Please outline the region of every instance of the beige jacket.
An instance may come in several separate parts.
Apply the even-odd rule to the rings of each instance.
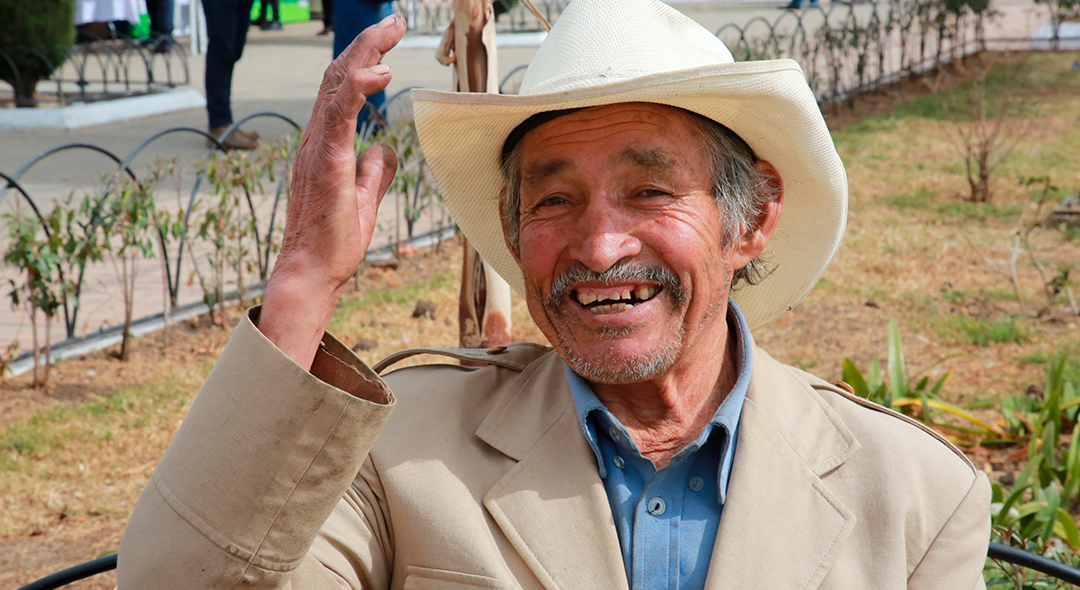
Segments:
[[[442,365],[402,369],[381,380],[339,343],[328,337],[312,371],[373,403],[324,383],[286,358],[246,318],[236,331],[142,495],[125,532],[119,555],[119,589],[234,588],[557,589],[628,588],[615,527],[593,456],[581,431],[559,357],[531,344],[475,353],[494,364],[479,369]],[[755,348],[753,372],[740,423],[738,449],[706,587],[712,589],[795,589],[984,588],[981,576],[989,534],[988,479],[940,437],[907,418],[866,403],[821,380],[776,361]]]

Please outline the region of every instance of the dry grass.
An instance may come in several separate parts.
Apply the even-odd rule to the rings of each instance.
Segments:
[[[1042,381],[1046,359],[1061,349],[1080,355],[1080,318],[1061,314],[1015,319],[1021,310],[1007,282],[988,267],[978,249],[993,261],[1006,259],[1021,211],[1031,211],[1026,190],[1016,184],[1017,177],[1050,174],[1055,184],[1076,191],[1080,184],[1080,83],[1070,66],[1080,53],[1040,53],[1027,59],[1024,92],[1031,96],[1030,129],[1015,155],[998,173],[992,205],[968,206],[958,199],[965,186],[962,168],[948,140],[950,122],[935,116],[933,100],[917,97],[915,86],[868,98],[853,111],[830,114],[836,143],[849,173],[852,210],[844,246],[818,286],[795,312],[755,333],[758,343],[778,359],[803,366],[829,380],[839,379],[841,359],[849,355],[863,368],[872,357],[886,357],[886,323],[895,316],[902,326],[908,362],[914,373],[935,363],[931,375],[954,371],[944,397],[953,402],[993,401]],[[15,586],[116,548],[129,511],[228,336],[204,322],[188,322],[173,330],[173,346],[163,352],[158,337],[140,339],[129,364],[101,354],[60,364],[52,390],[34,392],[23,377],[0,389],[0,531],[0,585]],[[454,346],[457,337],[456,304],[461,249],[451,241],[438,252],[427,251],[404,260],[397,270],[366,270],[361,290],[347,296],[333,322],[332,331],[350,346],[364,338],[374,340],[359,356],[370,363],[393,351],[410,346]],[[1040,257],[1049,263],[1074,264],[1080,261],[1080,243],[1051,228],[1033,234]],[[1013,321],[1027,341],[973,343],[975,329]],[[514,298],[514,339],[544,342],[520,299]],[[1022,260],[1019,269],[1027,311],[1039,308],[1038,282],[1031,265]],[[435,319],[412,318],[412,310],[421,298],[436,304]],[[974,460],[989,471],[1007,468],[980,453]],[[83,587],[111,588],[113,578],[105,577]]]

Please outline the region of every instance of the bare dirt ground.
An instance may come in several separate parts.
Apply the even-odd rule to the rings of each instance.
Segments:
[[[794,312],[754,333],[758,344],[775,357],[834,381],[840,379],[842,358],[849,357],[863,370],[873,358],[886,358],[886,325],[891,317],[900,321],[910,375],[953,373],[942,397],[954,403],[996,402],[1043,382],[1047,358],[1059,350],[1080,356],[1080,317],[1066,313],[1062,304],[1036,318],[1043,297],[1037,272],[1021,259],[1018,269],[1024,306],[1017,302],[1009,283],[989,266],[1008,260],[1016,229],[1032,211],[1027,189],[1016,184],[1017,176],[1050,173],[1055,184],[1075,193],[1080,184],[1080,81],[1039,91],[1038,112],[1012,158],[1001,166],[991,205],[965,209],[959,195],[965,188],[962,167],[949,139],[951,122],[922,116],[884,116],[926,94],[926,83],[911,81],[825,112],[851,180],[851,212],[844,246],[818,286]],[[121,364],[110,351],[58,364],[49,389],[32,389],[27,375],[0,385],[0,586],[12,587],[116,549],[131,508],[242,312],[232,309],[228,328],[214,327],[205,317],[173,326],[167,348],[160,333],[137,341],[131,361]],[[330,329],[369,363],[406,346],[455,346],[460,245],[453,240],[401,259],[397,267],[364,269],[333,321]],[[1031,234],[1038,257],[1051,267],[1080,262],[1080,241],[1044,226]],[[1018,322],[1024,335],[1018,341],[975,343],[961,322],[992,324],[1006,320]],[[1015,447],[992,451],[977,446],[968,448],[975,463],[996,478],[1016,470]],[[514,297],[514,339],[544,342],[519,298]],[[1080,53],[1038,55],[1038,66],[1056,71],[1069,69]],[[113,588],[114,575],[89,580],[77,588]],[[434,304],[433,313],[412,317],[419,300]],[[992,421],[1000,415],[992,408],[977,411]]]

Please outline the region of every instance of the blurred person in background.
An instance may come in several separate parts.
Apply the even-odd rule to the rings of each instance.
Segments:
[[[246,40],[253,0],[211,0],[202,3],[206,19],[208,43],[206,57],[205,82],[209,128],[209,133],[220,140],[227,149],[255,149],[258,144],[258,134],[237,128],[227,135],[222,135],[233,122],[231,107],[231,88],[234,66],[241,57]]]
[[[147,11],[149,18],[149,41],[155,53],[166,53],[172,48],[173,40],[175,0],[146,0]]]
[[[280,4],[279,0],[260,0],[260,10],[259,17],[252,23],[260,27],[259,28],[264,31],[278,31],[282,30],[282,26],[280,12]]]
[[[393,3],[389,1],[381,2],[377,0],[337,0],[333,5],[333,29],[334,35],[333,56],[336,60],[361,32],[367,28],[381,21],[393,13]],[[385,92],[381,90],[367,97],[367,104],[358,121],[358,130],[372,117],[369,107],[375,109],[381,108],[385,101]],[[324,2],[324,7],[329,4]]]
[[[333,0],[323,0],[322,5],[322,13],[323,29],[316,35],[324,36],[332,33],[334,29],[333,22]]]

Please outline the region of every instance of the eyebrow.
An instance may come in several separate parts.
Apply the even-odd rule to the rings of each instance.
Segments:
[[[548,160],[535,163],[530,165],[525,168],[522,174],[522,182],[530,184],[539,182],[562,172],[571,166],[571,162],[564,159]]]
[[[663,150],[657,147],[629,147],[625,149],[613,159],[613,163],[627,163],[654,173],[665,172],[675,168],[676,164]]]

